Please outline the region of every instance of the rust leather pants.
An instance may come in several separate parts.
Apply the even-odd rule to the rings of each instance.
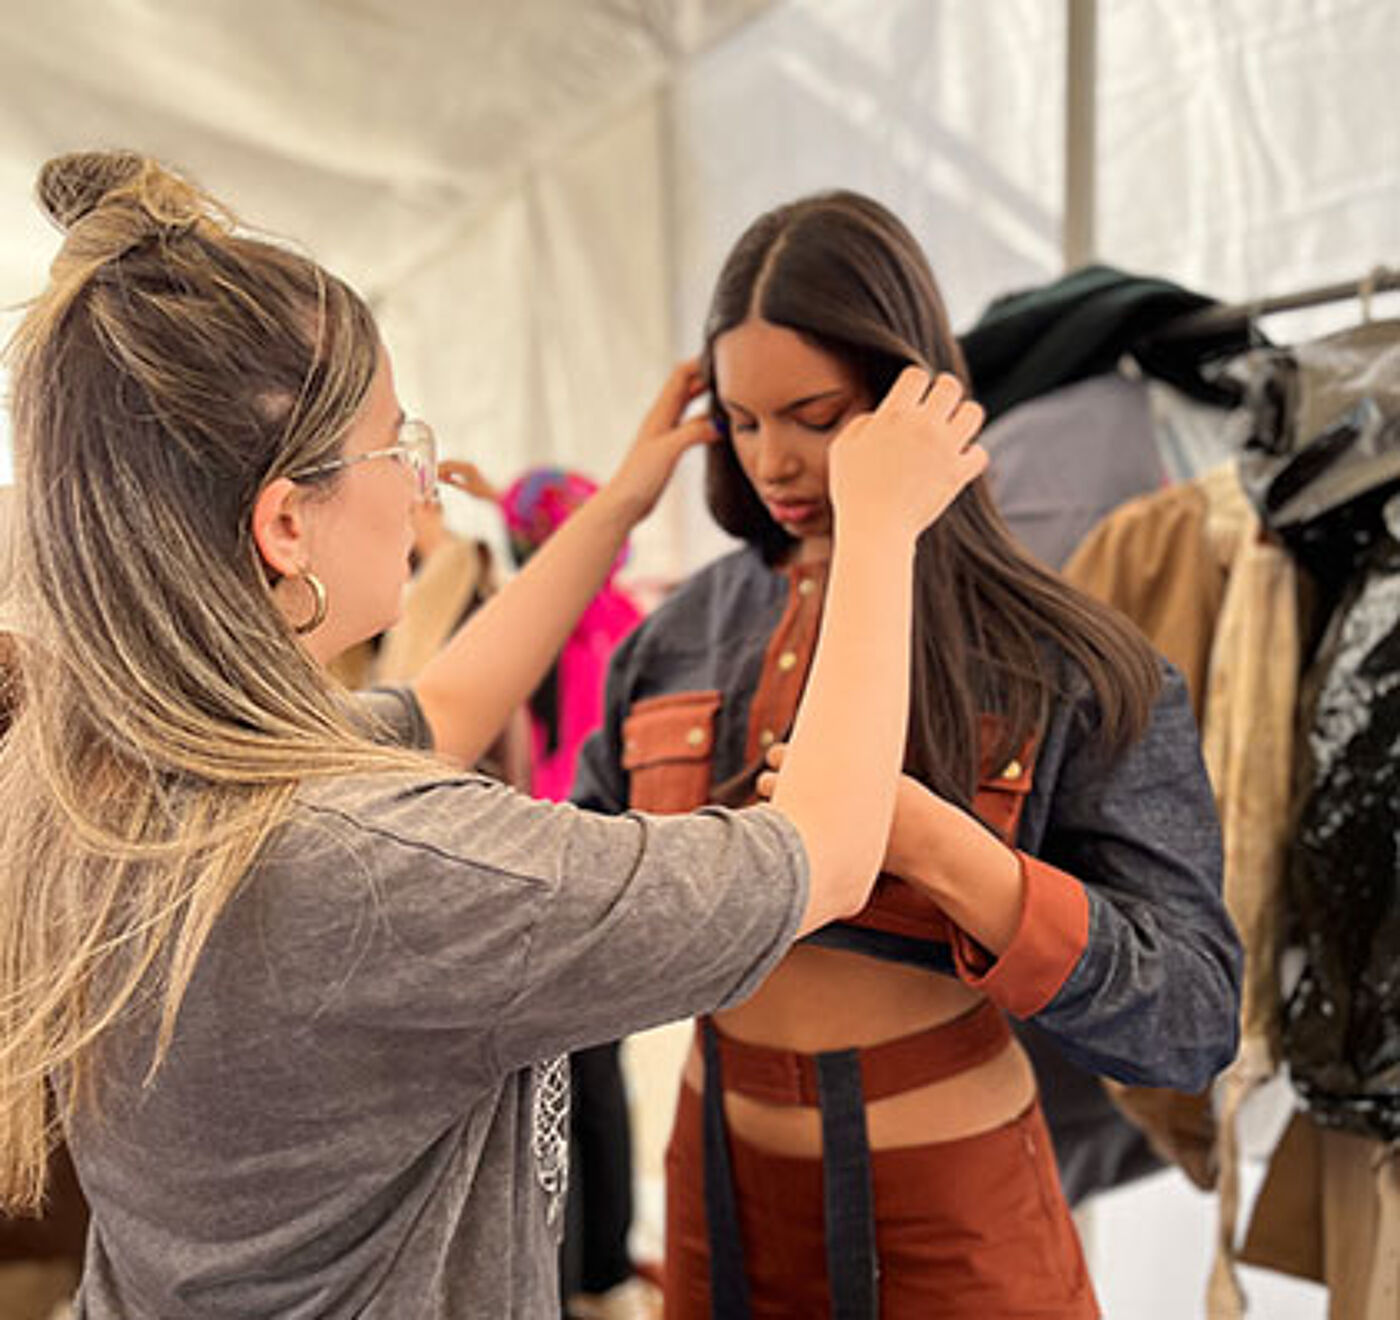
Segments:
[[[869,1152],[869,1177],[876,1265],[874,1292],[866,1313],[887,1320],[1095,1320],[1100,1314],[1057,1172],[1044,1120],[1037,1101],[1017,1119],[983,1134],[925,1145]],[[828,1263],[844,1244],[828,1244],[824,1159],[774,1155],[726,1133],[746,1286],[747,1314],[755,1320],[833,1317]],[[710,1228],[706,1213],[702,1099],[683,1084],[667,1156],[666,1320],[732,1320],[712,1306]],[[957,1022],[858,1053],[867,1101],[965,1070],[1005,1045],[1006,1023],[989,1004]],[[815,1104],[813,1057],[741,1044],[719,1037],[725,1088],[777,1103]]]

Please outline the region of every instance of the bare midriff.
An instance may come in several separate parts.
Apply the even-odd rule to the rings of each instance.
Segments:
[[[949,976],[835,950],[800,945],[792,950],[750,999],[713,1019],[724,1034],[746,1043],[809,1053],[876,1045],[960,1018],[982,1000],[981,994]],[[866,1110],[870,1148],[887,1149],[958,1139],[997,1128],[1022,1114],[1035,1096],[1034,1074],[1024,1050],[1014,1038],[993,1058],[949,1078],[868,1103]],[[726,1116],[732,1135],[776,1154],[807,1157],[821,1154],[821,1118],[815,1107],[772,1104],[743,1095],[725,1095]],[[697,1044],[693,1044],[684,1067],[685,1084],[701,1090],[704,1064]]]

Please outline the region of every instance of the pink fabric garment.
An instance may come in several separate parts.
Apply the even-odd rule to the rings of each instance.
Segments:
[[[610,582],[592,600],[565,644],[558,663],[558,746],[552,754],[546,751],[547,733],[542,722],[532,714],[533,756],[531,792],[537,797],[560,801],[569,798],[576,759],[583,742],[601,721],[607,663],[615,646],[642,620],[642,611],[625,592]]]

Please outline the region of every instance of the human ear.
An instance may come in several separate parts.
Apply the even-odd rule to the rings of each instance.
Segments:
[[[279,577],[289,577],[305,572],[309,564],[309,551],[305,491],[289,478],[279,477],[268,483],[259,493],[254,504],[251,529],[254,542],[266,567]]]

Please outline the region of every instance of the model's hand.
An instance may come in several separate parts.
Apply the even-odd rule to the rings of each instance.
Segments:
[[[983,422],[983,409],[965,396],[960,380],[946,372],[933,379],[921,368],[907,367],[875,410],[851,420],[832,444],[829,463],[831,492],[839,526],[893,525],[915,536],[938,517],[965,487],[986,469],[988,455],[974,440]]]
[[[719,434],[708,414],[682,421],[687,406],[705,390],[697,359],[687,359],[673,369],[641,423],[636,438],[616,472],[600,492],[620,508],[629,522],[637,522],[651,511],[673,473],[681,454],[695,445],[714,442]]]
[[[927,846],[929,828],[940,810],[956,810],[934,794],[924,785],[907,774],[901,774],[897,785],[894,817],[882,867],[882,871],[908,878],[915,874],[920,854]],[[765,755],[766,767],[757,778],[757,795],[764,800],[771,799],[786,750],[784,743],[772,745]]]
[[[967,821],[963,812],[932,792],[927,786],[907,774],[901,774],[897,787],[895,809],[883,864],[883,870],[908,880],[915,880],[930,861],[931,839],[936,838],[940,822],[952,826]]]

